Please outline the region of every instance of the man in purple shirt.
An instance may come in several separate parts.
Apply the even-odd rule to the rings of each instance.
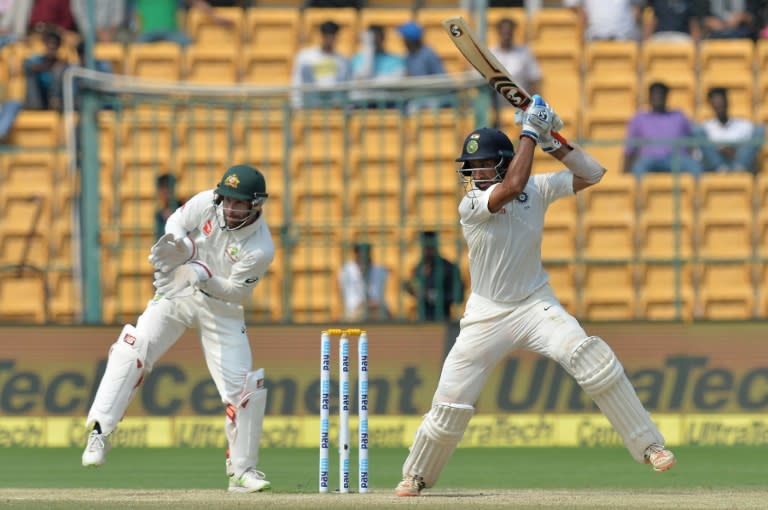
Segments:
[[[638,113],[629,121],[626,138],[627,142],[624,152],[624,171],[632,173],[639,177],[648,172],[670,172],[677,168],[681,171],[699,175],[703,169],[700,162],[690,156],[690,147],[680,145],[680,140],[694,136],[693,125],[683,112],[667,110],[668,87],[663,83],[654,81],[649,88],[649,99],[652,111]]]

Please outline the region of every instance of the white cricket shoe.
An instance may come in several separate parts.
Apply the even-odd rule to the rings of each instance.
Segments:
[[[86,467],[97,467],[103,465],[106,460],[106,455],[112,448],[109,438],[105,435],[101,434],[96,430],[92,430],[88,437],[87,445],[82,455],[82,465]]]
[[[413,475],[415,476],[404,476],[400,483],[398,485],[395,490],[396,496],[403,497],[419,496],[425,485],[422,477]]]
[[[654,470],[658,472],[662,472],[668,470],[674,466],[676,462],[674,454],[663,446],[658,444],[651,444],[646,448],[644,456],[644,463],[652,465]]]
[[[247,493],[258,492],[271,489],[271,483],[265,479],[265,474],[262,472],[252,468],[244,472],[241,477],[231,476],[229,480],[229,492],[240,493]]]

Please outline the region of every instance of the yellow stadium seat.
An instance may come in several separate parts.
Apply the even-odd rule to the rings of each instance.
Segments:
[[[643,42],[640,51],[640,64],[645,74],[661,77],[669,77],[681,73],[689,73],[694,70],[696,62],[696,49],[693,42],[674,41],[648,40]]]
[[[247,10],[246,18],[245,39],[250,47],[260,49],[267,49],[274,53],[282,53],[287,59],[292,59],[298,48],[298,36],[301,25],[301,10],[282,6],[271,8],[252,8]]]
[[[383,111],[379,112],[363,110],[360,114],[353,113],[349,126],[349,134],[351,147],[365,158],[371,158],[381,160],[388,160],[394,162],[390,170],[395,170],[397,162],[404,151],[404,146],[408,144],[406,123],[400,114]],[[352,165],[351,169],[354,173],[356,168]]]
[[[58,147],[63,141],[62,137],[61,120],[60,114],[55,111],[47,111],[21,110],[15,120],[9,135],[8,143],[20,147],[34,147],[39,148],[46,147],[51,148]]]
[[[349,202],[351,206],[351,217],[353,222],[363,225],[399,225],[403,206],[401,202],[404,192],[397,163],[387,159],[381,159],[369,157],[366,151],[355,150],[350,157],[350,168],[355,170],[355,174],[351,179],[349,187]]]
[[[609,217],[603,213],[592,215],[586,215],[583,220],[583,256],[590,260],[629,260],[634,256],[635,230],[634,218],[626,211],[616,210]]]
[[[715,73],[724,75],[741,74],[752,74],[755,57],[755,47],[753,41],[749,39],[705,39],[700,42],[698,57],[700,72],[705,75]]]
[[[188,198],[202,191],[214,188],[219,181],[224,170],[230,166],[231,162],[228,154],[217,152],[208,153],[190,152],[180,152],[178,162],[178,168],[182,170],[177,174],[177,192],[179,197]]]
[[[585,99],[590,113],[601,112],[606,112],[617,117],[622,116],[627,120],[636,113],[638,92],[636,74],[602,74],[596,73],[591,75],[585,80]]]
[[[700,215],[697,227],[698,250],[699,256],[705,259],[748,259],[752,254],[752,219],[750,214],[740,217],[728,214],[728,211],[715,208],[703,210]]]
[[[117,218],[119,228],[125,230],[150,234],[154,232],[155,224],[155,214],[157,205],[155,197],[141,197],[137,196],[123,198],[119,203],[119,215]]]
[[[48,274],[48,284],[50,292],[50,298],[48,302],[50,320],[56,323],[75,323],[81,311],[78,288],[71,273],[69,272],[56,272]]]
[[[278,48],[272,49],[266,48],[248,47],[241,54],[241,63],[242,75],[241,82],[251,84],[268,86],[286,86],[290,84],[291,69],[292,63],[292,56],[286,55],[282,49]]]
[[[181,117],[178,125],[177,136],[178,146],[188,153],[193,152],[197,154],[231,154],[241,135],[234,120],[234,113],[218,112],[206,112],[190,113]]]
[[[755,299],[755,292],[752,286],[751,279],[752,268],[750,264],[710,264],[701,266],[700,282],[696,312],[696,317],[710,320],[743,320],[752,318]]]
[[[625,140],[627,129],[627,125],[631,117],[627,112],[619,110],[620,111],[596,110],[598,111],[586,111],[581,113],[581,134],[584,139],[596,141],[609,141],[618,142]],[[623,145],[615,145],[611,147],[621,154],[623,150]],[[621,166],[610,168],[615,171],[621,171]],[[612,154],[611,161],[616,161],[616,154]],[[603,148],[606,146],[596,146],[589,149]],[[619,155],[618,161],[623,161],[623,156]]]
[[[529,36],[529,40],[534,42],[543,41],[547,41],[556,42],[565,46],[581,46],[583,38],[583,26],[580,18],[572,9],[554,7],[552,8],[545,8],[537,10],[532,16]]]
[[[304,9],[301,35],[306,39],[298,41],[301,47],[319,45],[321,35],[318,27],[325,21],[332,20],[340,26],[337,38],[336,48],[341,54],[349,56],[353,55],[357,49],[360,32],[368,27],[358,26],[358,11],[352,7],[335,8],[331,10],[324,8],[311,7]]]
[[[598,75],[617,77],[623,76],[637,78],[639,55],[639,45],[634,41],[589,41],[584,48],[584,68],[587,76]]]
[[[158,42],[147,44],[134,44],[129,46],[127,60],[127,74],[149,79],[178,81],[181,77],[182,51],[178,44],[170,42]]]
[[[136,110],[129,110],[117,116],[118,134],[115,143],[123,154],[130,153],[142,158],[152,158],[156,160],[165,160],[169,157],[175,143],[173,129],[179,122],[178,116],[170,112],[157,111],[153,113]]]
[[[58,181],[65,173],[62,169],[62,160],[53,152],[26,152],[10,153],[0,156],[0,177],[2,181],[2,185],[10,194],[35,195],[40,194],[47,196],[51,194],[54,188],[54,182]]]
[[[617,174],[595,186],[590,188],[579,194],[584,206],[584,211],[588,214],[600,215],[609,217],[614,214],[623,214],[634,215],[636,204],[636,182],[634,176],[627,174]]]
[[[642,217],[638,226],[639,248],[639,254],[643,259],[662,260],[668,260],[679,257],[690,257],[693,253],[693,233],[694,227],[693,218],[689,213],[676,218],[669,216],[654,215]]]
[[[26,235],[45,232],[50,223],[51,195],[42,196],[36,195],[31,196],[26,194],[12,195],[10,190],[4,189],[0,191],[0,218],[2,222],[3,235]]]
[[[326,155],[334,159],[340,159],[343,153],[348,131],[348,120],[346,114],[339,110],[304,110],[293,117],[292,128],[293,139],[297,152],[305,158],[309,157],[316,158]]]
[[[556,296],[564,308],[572,314],[576,314],[576,276],[577,270],[571,262],[563,264],[545,262],[544,267],[549,277],[549,282]]]
[[[571,260],[575,258],[576,254],[577,230],[577,213],[576,200],[571,198],[563,198],[554,202],[548,207],[545,217],[542,245],[542,258],[546,261],[556,261]]]
[[[44,275],[25,276],[5,275],[0,280],[0,319],[7,321],[14,321],[40,324],[46,322],[45,305],[46,297]]]
[[[326,323],[336,318],[333,307],[333,296],[337,291],[336,273],[330,271],[314,273],[295,273],[292,277],[292,284],[290,294],[290,306],[291,320],[298,322]]]
[[[632,320],[635,316],[635,309],[636,303],[634,287],[634,267],[629,264],[620,264],[604,265],[588,264],[584,270],[584,285],[582,295],[582,310],[580,315],[587,320]]]
[[[549,100],[557,112],[565,112],[569,115],[581,109],[583,97],[582,93],[581,66],[581,46],[577,44],[566,44],[559,41],[547,38],[537,40],[532,44],[531,48],[539,63],[542,73],[541,94]]]
[[[238,160],[253,162],[259,169],[266,170],[274,168],[281,168],[286,160],[286,136],[284,132],[284,122],[282,114],[274,115],[266,112],[245,112],[237,122],[242,124],[242,128],[237,128],[242,134],[242,142],[236,152]],[[274,179],[269,179],[270,185]]]
[[[394,53],[402,55],[406,54],[406,48],[402,36],[397,32],[397,28],[404,23],[412,19],[413,15],[410,9],[396,8],[377,8],[365,7],[360,10],[359,27],[363,29],[373,24],[385,27],[385,43],[388,50]]]
[[[125,46],[119,42],[97,42],[94,47],[93,53],[94,55],[94,59],[109,62],[111,65],[113,73],[118,74],[123,74],[125,70],[126,52]]]
[[[253,291],[251,300],[244,306],[245,314],[249,321],[252,320],[260,323],[278,321],[282,318],[282,277],[277,277],[273,270],[269,270],[266,274],[259,282]]]
[[[195,45],[186,50],[184,59],[186,80],[197,83],[224,84],[231,84],[237,82],[240,76],[239,62],[236,49],[229,47],[222,47],[215,45],[203,46]]]
[[[691,270],[689,266],[685,264],[678,265],[670,264],[646,264],[639,267],[640,276],[639,295],[638,302],[640,319],[647,320],[691,320],[693,313],[694,297]]]
[[[117,269],[120,274],[125,276],[132,275],[137,275],[149,278],[153,273],[153,267],[148,258],[151,248],[155,241],[154,232],[129,237],[125,236],[121,239],[116,255]]]
[[[436,7],[427,9],[419,9],[416,14],[416,21],[423,27],[424,31],[423,41],[426,45],[431,46],[443,61],[444,66],[447,73],[452,73],[463,72],[469,68],[469,65],[455,46],[448,41],[442,21],[448,18],[456,16],[462,16],[466,19],[469,19],[468,13],[465,9],[455,8]]]
[[[753,176],[746,172],[726,173],[705,173],[699,180],[698,198],[703,212],[712,211],[724,216],[733,216],[738,217],[751,216],[753,204]]]
[[[48,236],[38,232],[28,234],[5,234],[0,237],[0,266],[4,265],[19,266],[32,266],[36,268],[43,269],[47,267],[49,260],[49,247]]]
[[[614,144],[608,145],[594,145],[587,148],[588,152],[605,168],[607,172],[603,178],[605,181],[612,180],[614,177],[622,175],[624,158],[623,153],[623,145]],[[606,130],[606,135],[600,135],[612,140],[623,140],[616,135],[619,131],[619,126],[613,126],[617,130],[611,133],[610,127],[596,124],[593,129],[599,129],[601,133],[604,127]]]
[[[679,208],[681,216],[693,216],[696,200],[696,183],[692,174],[648,173],[639,182],[639,193],[638,202],[642,216],[673,218]]]
[[[500,20],[506,18],[511,19],[516,22],[516,26],[514,34],[514,41],[516,45],[522,45],[526,44],[528,37],[528,22],[525,8],[520,7],[516,8],[502,7],[491,7],[486,10],[487,30],[487,45],[492,48],[498,46],[498,36],[497,25]]]
[[[344,181],[342,176],[343,166],[339,159],[329,159],[324,155],[318,154],[316,159],[308,155],[296,153],[292,161],[292,173],[294,177],[292,185],[292,222],[305,226],[320,226],[340,223],[345,213],[344,205],[345,195]]]
[[[217,18],[226,19],[232,25],[228,26],[221,24],[199,9],[193,8],[189,10],[187,18],[187,31],[194,40],[196,45],[202,45],[215,46],[224,51],[234,51],[238,50],[242,41],[245,13],[243,9],[238,7],[216,7],[212,10]]]
[[[173,173],[171,169],[169,160],[159,161],[152,158],[147,159],[137,158],[130,154],[122,154],[120,163],[119,180],[119,187],[118,191],[121,196],[125,198],[132,196],[138,196],[148,198],[157,197],[157,188],[156,181],[159,176],[163,174]]]
[[[151,279],[144,277],[134,277],[130,275],[120,275],[116,278],[114,295],[110,296],[105,296],[104,303],[104,317],[106,322],[124,323],[136,321],[136,317],[142,313],[153,296],[155,291]]]

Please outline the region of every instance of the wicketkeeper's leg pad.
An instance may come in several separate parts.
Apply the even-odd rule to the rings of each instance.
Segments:
[[[108,357],[107,365],[88,415],[86,423],[86,427],[90,429],[98,422],[102,434],[107,435],[113,431],[123,416],[136,389],[140,384],[144,377],[148,343],[139,336],[135,327],[129,324],[125,326],[115,343],[111,346]]]
[[[246,470],[257,467],[260,441],[267,399],[267,390],[264,386],[264,369],[258,369],[247,374],[243,391],[237,405],[229,404],[226,411],[225,429],[229,445],[229,457],[228,470],[230,475],[241,476]]]
[[[417,476],[421,478],[426,488],[433,486],[462,437],[474,412],[474,406],[466,404],[444,403],[435,403],[424,418],[416,433],[414,441],[403,467],[403,477]]]
[[[623,367],[610,347],[599,337],[593,336],[585,339],[572,355],[568,368],[582,388],[596,403],[622,438],[629,451],[638,462],[643,462],[645,449],[652,443],[664,445],[664,439],[642,404],[624,371]]]

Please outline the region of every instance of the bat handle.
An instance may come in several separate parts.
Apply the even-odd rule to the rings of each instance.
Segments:
[[[563,145],[569,145],[569,142],[560,134],[554,131],[551,131],[552,136],[557,140]]]

